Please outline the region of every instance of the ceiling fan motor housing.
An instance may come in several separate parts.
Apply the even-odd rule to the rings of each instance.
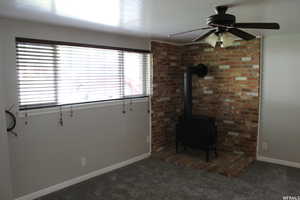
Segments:
[[[214,24],[227,26],[231,26],[235,24],[236,21],[236,17],[234,15],[228,14],[218,14],[210,16],[207,20],[207,24],[213,26],[214,26]]]

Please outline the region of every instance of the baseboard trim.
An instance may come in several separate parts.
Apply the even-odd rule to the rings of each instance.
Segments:
[[[65,188],[73,185],[87,180],[94,177],[104,174],[109,172],[123,167],[131,164],[149,157],[151,153],[146,153],[132,158],[128,160],[112,165],[92,172],[85,175],[74,178],[55,185],[49,187],[30,194],[20,197],[19,197],[14,200],[32,200],[43,196],[54,192]]]
[[[287,166],[289,167],[300,168],[300,163],[296,162],[294,162],[283,160],[271,158],[262,156],[258,156],[257,159],[258,161],[262,161],[271,163],[276,164]]]

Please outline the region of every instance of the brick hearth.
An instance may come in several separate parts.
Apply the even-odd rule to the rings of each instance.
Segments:
[[[229,152],[219,152],[218,157],[213,159],[209,162],[205,162],[205,156],[204,152],[187,149],[187,151],[176,154],[175,147],[168,147],[161,151],[152,154],[153,158],[157,159],[180,166],[185,167],[190,167],[196,169],[200,169],[221,174],[227,176],[232,177],[236,177],[242,174],[244,171],[254,160],[253,158],[245,155],[246,154],[241,154]]]

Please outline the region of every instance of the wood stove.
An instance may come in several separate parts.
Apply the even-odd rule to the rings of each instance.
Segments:
[[[206,151],[206,160],[209,161],[210,156],[210,152],[213,151],[217,157],[217,146],[216,148],[217,140],[217,130],[215,124],[215,119],[210,117],[198,115],[192,115],[192,79],[193,75],[197,75],[199,77],[203,77],[207,75],[208,71],[207,67],[202,64],[196,66],[188,67],[184,75],[184,114],[179,121],[176,128],[176,152],[179,153],[179,145],[182,145],[186,150],[186,147],[194,148]]]

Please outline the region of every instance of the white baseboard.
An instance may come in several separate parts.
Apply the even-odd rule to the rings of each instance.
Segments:
[[[271,163],[287,166],[296,168],[300,168],[300,163],[296,162],[294,162],[283,160],[277,159],[261,156],[257,156],[257,160]]]
[[[89,179],[106,173],[117,169],[131,164],[144,159],[150,156],[150,153],[147,153],[140,155],[125,161],[106,167],[99,170],[94,171],[85,175],[77,177],[55,185],[49,187],[30,194],[14,199],[16,200],[32,200],[43,196],[54,192],[65,188],[78,183],[85,181]]]

